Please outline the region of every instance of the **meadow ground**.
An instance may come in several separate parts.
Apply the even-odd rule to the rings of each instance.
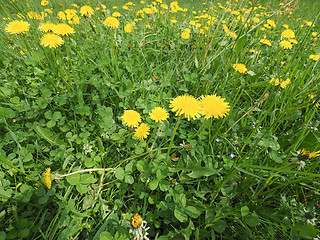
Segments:
[[[164,1],[48,0],[2,0],[0,8],[0,199],[0,239],[212,239],[319,239],[320,151],[320,27],[319,17],[320,1],[235,1]]]

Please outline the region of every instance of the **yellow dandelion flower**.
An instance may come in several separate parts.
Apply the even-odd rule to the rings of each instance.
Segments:
[[[266,39],[261,39],[260,41],[261,43],[266,45],[271,46],[271,44],[270,40]]]
[[[164,9],[168,10],[168,5],[164,4],[161,4],[160,7]]]
[[[169,116],[168,112],[163,108],[159,107],[157,107],[153,109],[152,110],[149,114],[150,118],[156,122],[160,122],[166,120]]]
[[[293,30],[289,29],[286,30],[281,33],[281,36],[284,38],[289,38],[290,39],[295,38],[295,32],[294,34]]]
[[[284,87],[285,89],[290,82],[291,82],[289,78],[287,78],[287,79],[283,81],[282,79],[280,86],[280,87],[284,89]]]
[[[140,140],[146,139],[149,134],[150,129],[147,124],[143,123],[141,123],[136,129],[134,135],[135,136]]]
[[[191,33],[191,32],[190,28],[186,28],[185,31],[185,32],[190,33]]]
[[[110,17],[107,17],[103,23],[106,27],[107,26],[114,28],[112,29],[117,28],[119,27],[119,20],[118,22],[117,18],[109,16]]]
[[[53,31],[54,27],[55,29],[55,24],[50,22],[46,22],[39,26],[39,30],[43,32],[46,32]]]
[[[131,223],[131,226],[136,229],[137,228],[139,228],[142,223],[143,219],[142,219],[141,215],[140,215],[138,213],[134,214],[131,218],[131,222],[130,220]]]
[[[120,17],[122,15],[118,12],[115,12],[111,15],[114,17]]]
[[[293,45],[292,44],[292,43],[286,40],[284,40],[280,42],[280,46],[284,49],[291,49]]]
[[[139,113],[133,110],[126,110],[121,117],[122,121],[129,127],[137,127],[141,121],[141,118]]]
[[[60,23],[56,25],[53,30],[54,33],[60,35],[64,36],[66,35],[73,34],[75,31],[72,27],[67,24],[63,23]]]
[[[27,22],[20,20],[21,21],[17,20],[11,22],[6,25],[5,31],[11,34],[23,34],[28,31],[29,31],[30,27],[30,24]]]
[[[94,13],[94,12],[93,8],[87,5],[85,5],[80,8],[80,12],[81,16],[85,16],[86,17],[91,18],[91,17]]]
[[[273,78],[268,82],[275,85],[276,86],[277,86],[281,83],[280,82],[278,78]]]
[[[50,3],[46,0],[42,0],[41,3],[42,6],[46,6]]]
[[[170,105],[169,105],[173,112],[176,112],[176,116],[181,115],[189,120],[191,119],[189,118],[195,119],[200,117],[201,107],[199,101],[196,100],[195,97],[188,95],[184,95],[174,98],[170,103]]]
[[[181,33],[181,38],[184,39],[189,39],[190,38],[190,34],[188,32],[185,32]]]
[[[243,64],[233,64],[232,67],[237,71],[244,74],[247,74],[248,71],[245,65]]]
[[[172,21],[170,22],[174,24],[177,23],[177,20],[173,18],[172,17],[170,21]]]
[[[41,40],[40,44],[45,47],[54,48],[55,48],[62,45],[64,43],[63,39],[59,36],[53,33],[47,33],[46,35],[45,33],[41,39]]]
[[[304,155],[308,156],[308,159],[314,158],[318,156],[320,156],[320,150],[315,152],[309,153],[311,152],[304,150],[306,149],[302,149],[300,153],[301,156],[305,156]]]
[[[318,54],[314,55],[310,55],[309,58],[315,61],[319,61],[318,60],[320,57],[320,55]]]
[[[314,158],[318,156],[320,156],[320,150],[315,152],[310,153],[308,158],[310,158],[308,159]]]
[[[238,35],[234,32],[230,31],[228,31],[227,34],[227,36],[229,36],[233,38],[237,38]]]
[[[43,182],[45,186],[49,189],[51,189],[51,183],[52,183],[50,171],[52,170],[49,168],[48,169],[47,167],[46,172],[43,173]]]
[[[269,19],[268,18],[267,22],[270,26],[275,27],[276,27],[276,25],[274,21]]]
[[[133,23],[129,23],[125,25],[124,30],[124,31],[128,33],[133,31],[134,25],[135,27],[135,22],[131,22]]]
[[[289,39],[289,42],[296,44],[298,44],[298,41],[295,39]]]
[[[66,20],[66,15],[63,11],[59,11],[57,15],[58,19],[62,20]]]
[[[288,24],[284,24],[283,27],[287,29],[289,28],[289,25]]]
[[[225,99],[215,95],[205,95],[207,96],[202,96],[200,102],[201,108],[201,112],[204,116],[205,119],[208,119],[212,117],[216,118],[218,118],[216,119],[225,117],[228,113],[230,109],[229,108],[228,102],[225,102]]]
[[[256,17],[252,18],[252,21],[255,23],[259,23],[260,21],[260,19]]]

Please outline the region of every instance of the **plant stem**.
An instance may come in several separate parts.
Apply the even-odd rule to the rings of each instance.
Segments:
[[[203,129],[206,124],[207,124],[208,120],[209,119],[205,119],[202,124],[198,130],[191,138],[192,139],[196,137]]]
[[[62,178],[68,176],[80,173],[88,172],[97,171],[105,171],[114,170],[114,168],[94,168],[92,169],[85,169],[74,172],[67,174],[62,175],[58,175],[58,178]]]
[[[181,114],[175,126],[170,142],[167,153],[167,157],[169,157],[171,148],[172,147],[172,143],[174,139],[176,132],[182,118],[182,116]]]
[[[160,122],[156,123],[156,125],[153,131],[151,136],[146,144],[146,149],[148,152],[148,146],[151,140],[154,136],[156,132],[157,128],[158,130],[159,123]]]

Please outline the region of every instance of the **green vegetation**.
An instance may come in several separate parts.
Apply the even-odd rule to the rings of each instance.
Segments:
[[[0,239],[223,239],[319,239],[320,151],[320,90],[319,1],[233,1],[221,3],[206,1],[153,2],[41,0],[3,0],[1,5],[0,58]]]

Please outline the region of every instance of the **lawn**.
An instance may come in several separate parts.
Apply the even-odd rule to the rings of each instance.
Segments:
[[[320,197],[320,44],[319,1],[237,1],[167,1],[47,0],[3,0],[0,9],[0,137],[0,239],[160,239],[319,239]]]

